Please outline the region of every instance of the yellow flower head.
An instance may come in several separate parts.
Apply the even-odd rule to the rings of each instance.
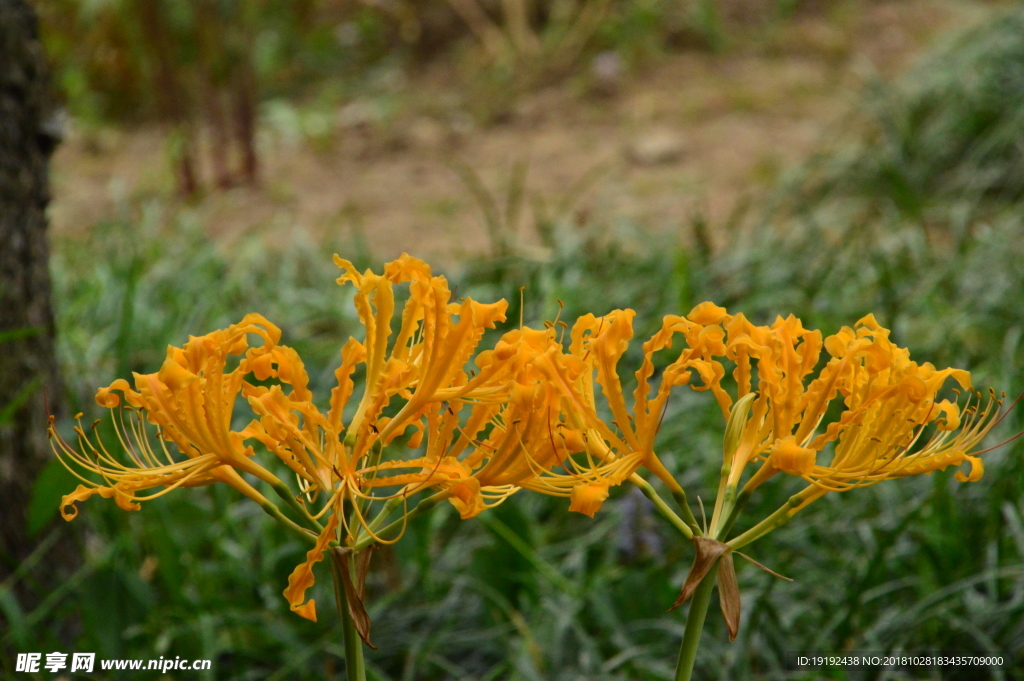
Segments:
[[[805,329],[796,317],[779,318],[770,326],[754,326],[741,315],[724,315],[720,321],[725,349],[721,356],[733,362],[737,399],[750,395],[754,398],[733,450],[724,452],[730,468],[728,483],[735,485],[750,462],[764,462],[746,486],[750,491],[779,471],[805,479],[818,489],[806,499],[892,478],[925,473],[970,462],[970,473],[957,472],[958,481],[980,479],[983,464],[973,451],[996,422],[999,401],[992,397],[983,408],[972,392],[969,372],[956,369],[937,370],[932,364],[912,362],[908,351],[890,342],[889,333],[870,315],[823,341],[820,332]],[[720,385],[725,369],[714,368],[717,384],[711,387],[728,417],[734,400]],[[964,391],[963,406],[937,396],[951,378]],[[816,371],[823,348],[831,358]],[[935,426],[932,436],[921,441],[927,426]],[[829,408],[838,401],[840,409]]]
[[[365,515],[374,499],[404,498],[427,486],[449,491],[454,499],[477,503],[467,490],[475,482],[473,466],[456,458],[481,427],[518,402],[507,397],[514,385],[514,367],[530,344],[509,339],[478,361],[479,374],[465,367],[485,331],[504,319],[505,301],[485,305],[469,299],[453,304],[445,278],[433,276],[424,262],[406,255],[385,266],[384,275],[357,272],[350,262],[335,258],[344,273],[337,281],[356,286],[355,305],[366,335],[362,342],[351,338],[341,350],[341,362],[326,414],[315,405],[304,364],[293,349],[279,345],[281,331],[259,315],[248,315],[239,324],[190,340],[182,348],[170,347],[163,365],[155,374],[136,374],[134,389],[122,379],[97,392],[98,404],[116,410],[114,422],[127,460],[112,454],[97,437],[95,445],[79,425],[79,447],[73,447],[50,429],[55,451],[84,483],[62,501],[62,511],[69,521],[76,512],[73,504],[95,494],[114,499],[122,508],[136,510],[141,502],[180,487],[226,482],[267,508],[271,503],[239,475],[247,472],[283,493],[302,516],[302,524],[317,527],[319,547],[354,541],[361,530],[374,536]],[[295,612],[315,619],[315,607],[302,604],[305,588],[312,583],[312,557],[297,568],[286,594]],[[255,460],[254,443],[258,442],[295,474],[302,495],[297,499],[276,475]],[[384,446],[412,428],[411,447],[418,447],[424,433],[430,433],[426,455],[409,460],[384,457]],[[232,430],[236,400],[241,394],[256,418],[240,431]],[[410,288],[396,336],[391,332],[396,310],[393,286],[403,284]],[[346,424],[345,408],[355,392],[354,373],[364,364],[365,382],[353,415]],[[515,475],[488,477],[478,491],[494,484],[507,493]],[[464,405],[471,405],[470,422],[463,428],[455,417]],[[250,348],[248,338],[254,334],[263,343]],[[138,496],[141,490],[164,488],[149,496]],[[394,399],[403,401],[399,409],[388,409]],[[377,489],[395,487],[390,493],[374,494]],[[146,426],[156,430],[155,447]]]
[[[600,318],[590,314],[580,317],[572,327],[568,352],[556,344],[538,357],[531,368],[534,379],[550,394],[545,400],[553,406],[551,432],[547,439],[530,442],[528,462],[541,462],[549,452],[558,452],[565,475],[538,465],[536,478],[522,484],[526,488],[548,494],[570,497],[572,510],[593,515],[607,496],[608,488],[622,483],[642,467],[648,468],[674,491],[682,490],[654,452],[654,442],[672,387],[690,384],[695,390],[719,389],[721,366],[711,359],[724,351],[722,330],[714,325],[725,315],[724,310],[706,303],[690,313],[697,321],[677,316],[666,317],[661,331],[643,345],[644,359],[636,373],[637,387],[633,394],[633,409],[628,408],[617,367],[633,336],[634,310],[616,310]],[[673,334],[684,334],[690,344],[664,372],[658,389],[653,392],[649,382],[654,373],[653,354],[671,347]],[[613,419],[606,421],[600,413],[597,395],[598,386]]]
[[[255,313],[226,329],[200,337],[192,337],[183,348],[169,347],[161,370],[153,374],[135,374],[135,390],[122,378],[97,392],[96,403],[115,411],[114,426],[128,460],[127,464],[112,454],[97,435],[94,445],[80,425],[76,427],[80,447],[73,448],[50,427],[51,443],[57,456],[84,484],[63,499],[60,511],[68,521],[78,513],[73,504],[96,494],[113,499],[125,510],[139,510],[139,502],[157,497],[179,487],[225,482],[261,504],[266,499],[238,474],[245,471],[263,480],[277,479],[253,460],[253,448],[243,445],[249,431],[234,432],[231,427],[235,400],[243,386],[245,376],[256,367],[278,362],[293,386],[293,394],[305,396],[307,379],[301,365],[292,349],[279,346],[280,330]],[[248,347],[247,334],[262,338],[263,346]],[[233,371],[225,371],[231,356],[242,357]],[[142,498],[135,493],[157,487],[164,490]],[[148,427],[154,426],[158,446],[154,449]],[[122,395],[130,414],[126,420],[122,410]],[[168,440],[175,445],[176,455],[166,446]]]

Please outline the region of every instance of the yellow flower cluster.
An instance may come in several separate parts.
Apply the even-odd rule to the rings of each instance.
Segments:
[[[616,310],[601,318],[585,315],[572,327],[569,352],[547,351],[537,365],[561,400],[560,425],[566,424],[586,442],[586,451],[604,467],[591,466],[590,473],[609,469],[590,482],[586,492],[572,493],[575,509],[591,514],[606,495],[607,485],[617,484],[642,465],[675,490],[678,486],[654,452],[654,439],[672,387],[683,385],[713,393],[726,419],[733,415],[733,404],[742,403],[737,439],[725,453],[728,473],[723,484],[735,487],[750,464],[761,464],[745,486],[748,493],[779,472],[804,478],[809,484],[802,506],[830,491],[843,491],[888,479],[926,473],[968,463],[970,472],[955,475],[960,482],[979,480],[984,466],[974,451],[996,422],[1001,402],[992,394],[983,406],[980,395],[972,392],[969,372],[912,362],[908,351],[889,341],[889,333],[871,315],[823,340],[821,332],[808,330],[794,316],[761,327],[712,303],[701,303],[687,317],[666,315],[661,330],[643,345],[644,360],[637,371],[632,413],[628,410],[616,368],[632,335],[633,310]],[[681,334],[684,347],[662,370],[656,391],[650,385],[655,369],[654,354],[671,348],[674,335]],[[950,378],[964,391],[963,406],[938,396]],[[560,479],[549,473],[529,486],[539,491],[558,494]],[[594,380],[601,388],[612,420],[602,420],[595,402]],[[725,361],[733,366],[731,388],[727,390]],[[920,440],[929,424],[936,426],[927,441]],[[823,348],[829,356],[819,370]]]
[[[78,447],[65,442],[50,426],[55,452],[84,483],[62,500],[61,512],[68,521],[76,515],[75,503],[98,493],[129,511],[176,488],[225,482],[316,542],[289,580],[286,597],[296,613],[315,620],[315,605],[304,596],[313,579],[313,566],[330,546],[360,548],[366,541],[391,542],[379,526],[388,513],[369,519],[370,502],[382,500],[403,508],[408,497],[428,487],[468,519],[522,489],[570,498],[570,509],[593,516],[614,487],[646,468],[678,495],[683,491],[655,452],[655,439],[673,387],[686,385],[714,394],[735,436],[726,445],[724,485],[735,489],[748,466],[759,465],[743,489],[749,492],[780,471],[809,482],[800,506],[830,492],[969,463],[970,473],[957,473],[957,480],[977,480],[984,470],[974,451],[995,421],[994,399],[980,409],[966,372],[915,363],[870,316],[824,340],[793,317],[760,327],[711,303],[700,304],[687,316],[666,316],[659,332],[646,342],[629,409],[617,368],[633,336],[633,310],[617,310],[603,316],[584,315],[572,326],[566,348],[556,326],[512,329],[470,361],[486,331],[505,321],[506,302],[453,301],[445,277],[433,276],[427,264],[405,254],[378,275],[335,257],[343,273],[337,283],[355,286],[354,302],[366,337],[345,343],[326,414],[317,408],[301,358],[281,342],[281,330],[256,313],[225,329],[190,339],[182,348],[170,347],[158,373],[134,376],[134,388],[122,378],[97,393],[97,403],[111,409],[125,461],[77,426]],[[256,455],[257,444],[294,473],[300,494],[296,494]],[[243,474],[269,485],[287,501],[298,522],[283,515]],[[937,396],[950,377],[967,391],[963,407]],[[237,398],[243,397],[254,417],[242,430],[233,430]],[[402,436],[416,456],[405,459],[387,446]],[[362,374],[362,394],[346,422],[346,408],[355,392],[357,371]],[[395,286],[408,285],[408,295],[396,322]],[[922,432],[934,423],[934,434],[922,444]],[[734,366],[730,382],[723,361]],[[830,356],[819,370],[823,348]]]

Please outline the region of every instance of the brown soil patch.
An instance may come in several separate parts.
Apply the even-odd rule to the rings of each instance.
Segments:
[[[740,196],[755,194],[787,166],[800,160],[847,112],[866,73],[897,74],[942,30],[978,21],[988,10],[960,2],[914,1],[846,4],[826,15],[796,19],[749,50],[733,50],[722,56],[688,53],[669,56],[639,74],[626,74],[611,95],[587,94],[575,81],[521,98],[508,122],[487,127],[473,126],[449,70],[437,63],[407,82],[397,93],[401,110],[384,125],[360,116],[362,101],[339,110],[326,138],[288,142],[267,124],[261,134],[263,186],[209,193],[192,204],[211,234],[229,239],[241,234],[261,232],[271,241],[285,239],[298,227],[315,234],[345,234],[360,228],[374,252],[384,258],[405,251],[440,260],[483,252],[489,247],[478,204],[448,164],[456,159],[473,168],[499,197],[513,163],[528,160],[527,191],[555,201],[588,171],[600,165],[605,171],[575,206],[578,213],[632,221],[646,229],[678,231],[685,238],[694,213],[704,213],[714,225],[726,220]],[[172,196],[160,131],[150,128],[71,136],[54,157],[52,220],[57,233],[72,233],[114,213],[119,197],[150,194]],[[528,213],[519,228],[530,242]]]

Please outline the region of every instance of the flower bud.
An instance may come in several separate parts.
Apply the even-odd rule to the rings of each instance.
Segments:
[[[732,407],[726,428],[723,446],[723,451],[726,461],[730,461],[739,445],[740,440],[752,404],[756,397],[756,393],[751,392],[739,399]]]

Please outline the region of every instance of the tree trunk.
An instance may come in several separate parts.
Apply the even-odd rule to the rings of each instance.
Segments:
[[[235,92],[235,102],[236,138],[241,149],[242,161],[242,176],[247,184],[254,185],[258,184],[258,160],[255,137],[256,133],[256,108],[255,75],[249,62],[249,56],[247,53],[245,62],[239,65],[235,74],[236,83]]]
[[[51,411],[61,396],[54,347],[54,322],[50,301],[46,208],[48,201],[48,159],[59,137],[35,14],[26,0],[0,0],[0,537],[0,583],[5,579],[33,548],[34,541],[27,535],[27,514],[32,482],[51,457],[46,435],[48,421],[43,394],[47,392]],[[60,568],[52,560],[41,563],[42,572],[56,575]]]
[[[171,135],[171,153],[180,191],[185,197],[191,197],[198,191],[200,182],[196,161],[193,112],[175,67],[171,39],[168,35],[167,24],[158,0],[141,0],[136,6],[144,45],[152,64],[156,101],[160,109],[160,115]]]

